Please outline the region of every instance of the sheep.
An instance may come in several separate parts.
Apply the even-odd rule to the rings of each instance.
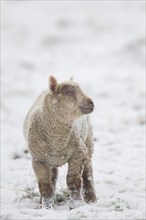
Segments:
[[[28,148],[32,158],[32,166],[37,179],[40,195],[40,201],[41,207],[50,208],[54,208],[54,196],[58,172],[58,167],[68,163],[68,171],[66,179],[70,195],[70,210],[82,201],[88,203],[96,202],[96,197],[93,180],[92,160],[93,148],[93,134],[89,116],[88,114],[92,112],[94,108],[94,104],[92,100],[84,94],[79,85],[72,80],[62,82],[59,84],[54,76],[49,76],[49,89],[44,90],[38,97],[27,114],[24,123],[24,135],[28,145]]]

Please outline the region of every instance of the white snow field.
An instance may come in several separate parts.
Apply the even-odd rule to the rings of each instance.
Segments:
[[[61,219],[65,220],[84,219],[110,219],[122,220],[145,219],[145,151],[144,147],[145,125],[145,69],[144,65],[145,57],[144,53],[145,41],[145,24],[144,20],[145,12],[145,1],[129,1],[1,1],[1,73],[1,111],[2,130],[1,137],[1,220],[28,220]],[[95,110],[91,115],[95,141],[93,163],[95,187],[98,201],[94,204],[85,205],[69,211],[69,201],[66,180],[67,165],[60,168],[56,194],[55,210],[39,209],[39,192],[35,176],[32,168],[30,155],[26,151],[27,147],[23,135],[23,121],[26,114],[35,99],[41,91],[48,87],[48,75],[55,75],[59,82],[73,77],[80,84],[85,93],[93,99],[95,104]]]

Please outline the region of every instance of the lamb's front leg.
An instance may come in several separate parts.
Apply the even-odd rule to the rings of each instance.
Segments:
[[[49,169],[45,163],[46,162],[41,162],[33,160],[32,163],[34,171],[38,181],[39,190],[41,195],[40,202],[41,206],[45,208],[53,208],[54,204],[54,188],[51,180],[52,176],[52,172],[50,168]]]
[[[67,183],[70,193],[70,209],[74,208],[81,204],[82,202],[81,190],[82,188],[82,168],[83,170],[82,163],[82,158],[79,158],[79,155],[71,158],[68,162],[68,170],[67,179]]]

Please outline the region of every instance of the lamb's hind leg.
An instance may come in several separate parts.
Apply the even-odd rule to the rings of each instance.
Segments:
[[[91,126],[89,129],[87,138],[85,142],[86,147],[87,151],[86,158],[85,156],[84,163],[84,168],[82,176],[83,178],[83,194],[85,202],[90,203],[95,202],[97,201],[94,187],[93,174],[92,163],[91,158],[92,160],[93,148],[93,134]],[[88,119],[89,121],[89,118]],[[90,125],[90,122],[89,123]]]
[[[83,194],[85,202],[90,203],[95,202],[97,201],[95,193],[94,185],[93,180],[93,174],[92,165],[91,161],[86,162],[88,161],[86,161],[85,165],[84,163],[84,168],[82,176],[83,178]]]
[[[52,181],[54,188],[54,192],[56,188],[56,184],[58,176],[58,168],[53,168],[52,171]]]
[[[48,168],[46,164],[41,162],[35,161],[32,162],[32,163],[34,171],[38,181],[39,190],[41,195],[40,202],[41,206],[45,208],[53,208],[54,204],[54,189],[51,178],[52,178],[52,173],[51,169]]]

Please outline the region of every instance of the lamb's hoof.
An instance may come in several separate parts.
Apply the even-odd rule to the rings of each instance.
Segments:
[[[69,209],[71,210],[79,207],[85,205],[85,202],[82,200],[81,199],[77,200],[71,200],[73,199],[70,200]]]
[[[84,198],[85,202],[89,204],[92,203],[96,203],[97,201],[96,195],[92,194],[88,195],[87,197],[87,194]]]
[[[54,203],[53,199],[49,198],[42,198],[42,202],[41,207],[45,209],[54,209]]]

